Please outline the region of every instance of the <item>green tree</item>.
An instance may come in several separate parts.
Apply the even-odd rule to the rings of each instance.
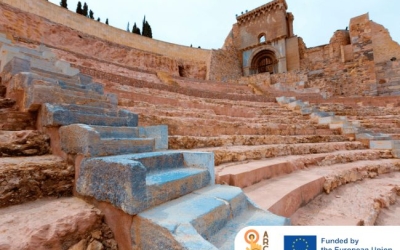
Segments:
[[[105,24],[109,25],[109,22],[107,17]]]
[[[94,19],[94,13],[91,9],[89,12],[89,18]]]
[[[88,10],[88,6],[85,1],[83,8],[82,12],[82,16],[83,15],[87,17],[88,17],[88,13],[89,15]]]
[[[61,0],[60,5],[62,7],[68,9],[67,6],[67,0]]]
[[[99,23],[101,21],[100,17],[98,17],[97,20]]]
[[[132,29],[132,33],[136,34],[141,35],[140,27],[139,29],[136,25],[136,23],[134,23],[134,25]]]
[[[81,14],[82,14],[82,5],[80,1],[78,1],[76,12],[76,13]]]
[[[152,38],[152,31],[151,27],[147,21],[146,20],[145,15],[143,20],[142,27],[142,36],[146,36],[147,37]]]

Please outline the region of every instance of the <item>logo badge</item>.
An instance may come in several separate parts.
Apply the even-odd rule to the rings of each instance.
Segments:
[[[317,250],[316,245],[317,237],[314,235],[309,235],[307,236],[284,236],[284,250]]]

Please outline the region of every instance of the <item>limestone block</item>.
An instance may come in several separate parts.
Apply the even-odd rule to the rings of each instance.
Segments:
[[[209,172],[212,182],[209,184],[212,185],[214,184],[215,177],[214,164],[214,153],[212,152],[187,152],[183,151],[184,161],[184,165],[188,167],[195,167],[205,169]]]
[[[322,124],[320,125],[327,124],[335,124],[342,123],[347,121],[347,118],[345,117],[331,116],[327,116],[325,117],[319,117],[318,122],[318,124]]]
[[[287,97],[283,96],[281,97],[277,97],[276,100],[280,105],[283,105],[296,101],[296,98],[294,97]]]
[[[155,150],[167,150],[168,148],[168,126],[166,125],[160,125],[158,126],[139,127],[139,137],[144,138],[151,138],[155,139]]]
[[[136,114],[116,111],[112,109],[102,108],[98,108],[90,106],[66,105],[54,105],[46,103],[47,104],[42,105],[39,113],[40,115],[39,119],[42,126],[60,126],[73,124],[78,123],[91,125],[110,126],[128,126],[133,127],[137,126],[138,122],[138,117]]]
[[[314,121],[318,122],[320,118],[326,117],[330,117],[334,116],[334,113],[332,112],[317,111],[312,113],[311,113],[310,117],[312,121]]]
[[[286,105],[289,109],[294,110],[298,110],[302,108],[308,107],[308,102],[303,102],[299,100],[292,102]]]
[[[107,157],[89,158],[83,160],[81,164],[77,184],[77,190],[80,194],[93,197],[99,200],[110,202],[115,206],[130,214],[136,214],[148,208],[180,197],[213,183],[209,169],[212,164],[212,154],[203,153],[202,155],[196,155],[192,157],[191,152],[184,154],[180,152],[165,151],[167,152],[154,152]],[[200,158],[205,156],[205,160]]]
[[[392,148],[396,150],[400,150],[400,140],[392,140]]]
[[[73,68],[69,65],[71,64],[65,61],[58,60],[57,62],[56,60],[55,66],[59,69],[60,69],[63,74],[70,76],[74,76],[80,73],[79,69]]]
[[[318,109],[314,107],[304,107],[300,109],[300,113],[303,115],[309,115],[315,112],[318,112]]]
[[[244,227],[248,226],[263,225],[286,225],[290,224],[288,219],[260,209],[254,206],[252,202],[245,196],[240,188],[224,185],[215,185],[210,187],[206,187],[183,197],[139,213],[134,219],[131,230],[131,238],[137,248],[142,249],[233,249],[236,234]],[[154,240],[154,230],[162,230],[164,233]]]
[[[370,140],[370,148],[373,149],[388,150],[393,148],[393,142],[390,140]]]
[[[81,163],[78,180],[76,186],[77,192],[83,195],[93,197],[98,200],[107,201],[120,208],[130,214],[134,214],[146,208],[148,202],[146,194],[146,169],[140,162],[121,157],[120,159],[113,157],[115,158],[90,158],[86,159]]]
[[[103,156],[123,154],[147,152],[153,151],[155,142],[154,138],[137,138],[139,137],[123,138],[118,137],[102,139],[100,133],[96,131],[96,127],[91,127],[84,124],[74,124],[72,125],[60,127],[61,149],[70,154],[81,154],[85,156]],[[119,129],[119,127],[114,127],[115,131]]]
[[[392,149],[392,154],[394,158],[400,158],[400,150],[398,149]]]

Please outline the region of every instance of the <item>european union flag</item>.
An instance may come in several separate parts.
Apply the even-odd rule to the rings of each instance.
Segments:
[[[284,236],[284,250],[317,250],[316,245],[317,237],[315,236]]]

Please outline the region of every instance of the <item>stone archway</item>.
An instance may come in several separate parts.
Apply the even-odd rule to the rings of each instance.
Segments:
[[[250,75],[269,72],[271,74],[277,73],[277,69],[278,61],[274,52],[270,50],[266,49],[259,52],[254,56],[251,62],[250,73]]]

